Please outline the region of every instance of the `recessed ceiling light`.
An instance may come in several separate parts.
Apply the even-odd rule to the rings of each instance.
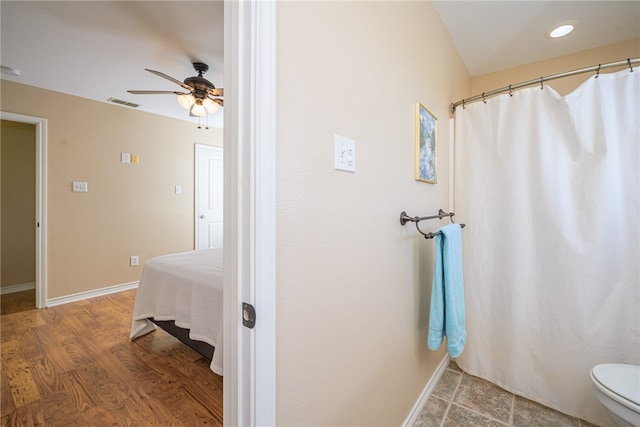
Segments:
[[[557,27],[550,32],[550,37],[552,38],[556,38],[564,36],[570,33],[574,29],[573,25],[567,24]]]
[[[555,25],[554,27],[545,34],[547,38],[557,38],[562,37],[567,35],[573,31],[578,21],[565,21]]]

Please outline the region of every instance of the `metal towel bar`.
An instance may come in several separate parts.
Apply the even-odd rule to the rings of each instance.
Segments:
[[[453,216],[456,214],[452,212],[447,213],[440,209],[437,215],[422,217],[412,217],[407,215],[405,211],[401,212],[400,217],[400,223],[404,226],[408,222],[416,222],[416,228],[420,234],[424,236],[425,238],[430,239],[437,235],[442,234],[440,231],[426,233],[422,231],[419,227],[419,222],[424,220],[437,219],[441,219],[445,217],[449,217],[451,222],[454,223]],[[465,224],[460,224],[461,228],[465,228]]]

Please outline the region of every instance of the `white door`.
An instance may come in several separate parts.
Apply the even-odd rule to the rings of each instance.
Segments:
[[[223,152],[222,148],[196,144],[196,174],[195,193],[196,197],[195,218],[196,249],[216,248],[223,246],[223,189],[224,185],[223,174]]]

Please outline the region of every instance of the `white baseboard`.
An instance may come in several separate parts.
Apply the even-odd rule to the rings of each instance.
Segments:
[[[128,283],[112,286],[90,291],[83,292],[66,296],[49,299],[48,298],[46,306],[49,307],[65,304],[67,303],[79,301],[111,294],[133,289],[137,288],[139,281]]]
[[[20,292],[35,289],[35,282],[29,282],[31,283],[26,283],[22,284],[5,286],[0,288],[0,295],[4,295],[7,294]]]
[[[416,422],[423,407],[429,398],[435,386],[445,371],[449,363],[450,359],[448,354],[445,354],[445,356],[440,363],[433,375],[429,380],[407,418],[401,427],[412,427]]]

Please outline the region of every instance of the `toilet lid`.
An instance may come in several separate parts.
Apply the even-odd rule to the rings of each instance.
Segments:
[[[640,406],[640,366],[620,364],[602,364],[594,367],[592,371],[594,378],[605,387],[614,393]]]

